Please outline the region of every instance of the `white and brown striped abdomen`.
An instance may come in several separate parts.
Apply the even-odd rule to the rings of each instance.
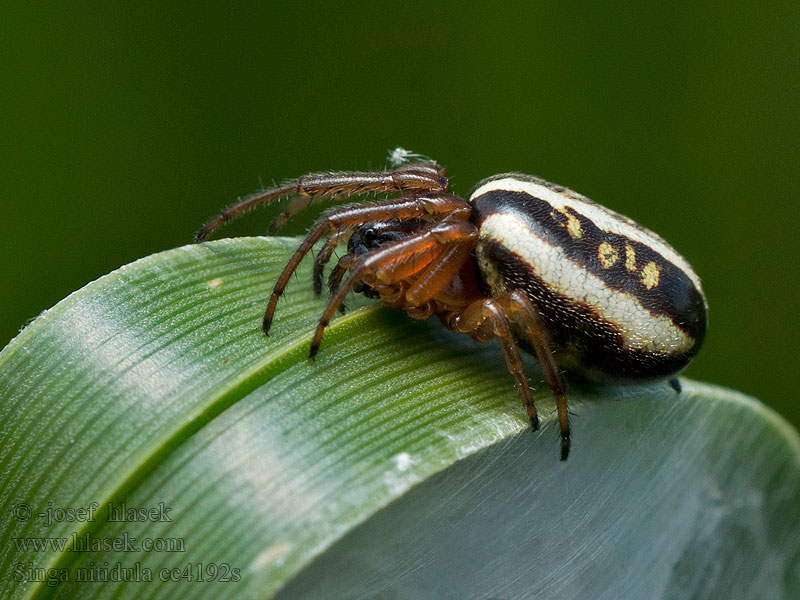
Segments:
[[[685,260],[658,235],[578,194],[535,177],[518,174],[501,174],[480,182],[470,197],[474,221],[481,233],[476,250],[479,270],[484,284],[494,296],[520,288],[534,302],[546,322],[561,366],[594,379],[623,380],[668,377],[686,366],[699,349],[705,335],[707,306],[699,279]]]

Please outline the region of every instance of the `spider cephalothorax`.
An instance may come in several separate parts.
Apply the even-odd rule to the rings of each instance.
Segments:
[[[570,446],[570,426],[561,368],[591,379],[622,382],[672,377],[686,366],[699,349],[705,335],[707,306],[699,280],[685,260],[656,234],[570,190],[535,177],[514,173],[497,175],[481,181],[466,200],[451,193],[445,169],[428,158],[397,149],[391,154],[401,163],[382,172],[350,172],[310,174],[244,198],[205,224],[194,239],[200,242],[221,225],[255,207],[287,196],[297,197],[276,220],[280,225],[315,199],[343,198],[371,193],[388,193],[387,199],[329,209],[314,225],[277,278],[261,327],[268,332],[279,299],[296,267],[316,243],[327,236],[315,262],[313,288],[321,292],[324,268],[338,244],[346,241],[348,250],[332,269],[328,280],[331,297],[319,321],[311,343],[310,356],[317,354],[324,330],[351,290],[359,291],[419,320],[437,315],[445,327],[484,342],[497,338],[534,430],[539,421],[519,349],[533,350],[555,398],[562,443],[561,458],[566,459]]]

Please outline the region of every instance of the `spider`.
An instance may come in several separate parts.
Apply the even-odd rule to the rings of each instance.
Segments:
[[[268,333],[279,300],[296,268],[316,243],[325,238],[313,269],[313,291],[321,293],[324,269],[338,244],[347,241],[347,251],[329,273],[330,299],[320,318],[311,341],[309,356],[313,358],[319,349],[325,329],[353,289],[421,320],[436,315],[447,329],[466,334],[481,343],[497,338],[533,430],[539,428],[539,419],[519,349],[534,353],[555,399],[561,443],[561,460],[566,460],[570,450],[570,421],[562,369],[592,381],[631,382],[673,377],[692,360],[705,336],[707,304],[697,275],[680,255],[655,233],[571,190],[532,176],[515,173],[496,175],[479,182],[466,200],[452,193],[445,169],[429,158],[398,148],[391,153],[392,168],[377,172],[329,172],[308,174],[243,198],[207,222],[195,236],[195,243],[204,240],[219,227],[249,210],[286,197],[295,198],[277,218],[271,232],[314,201],[386,193],[386,199],[331,208],[318,219],[277,278],[263,317],[262,330]],[[680,392],[676,378],[669,383]]]

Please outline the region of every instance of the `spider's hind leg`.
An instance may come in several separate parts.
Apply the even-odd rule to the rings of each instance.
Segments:
[[[519,394],[526,409],[532,427],[535,431],[539,426],[538,414],[524,370],[524,364],[520,354],[518,345],[512,333],[510,322],[506,311],[495,298],[483,298],[472,303],[460,314],[454,317],[452,324],[453,329],[462,333],[475,334],[476,339],[487,340],[489,331],[498,339],[509,371],[516,381]]]
[[[501,297],[501,302],[505,305],[512,319],[524,331],[527,338],[531,343],[541,366],[545,380],[553,393],[557,410],[561,439],[561,460],[567,460],[570,448],[570,432],[569,415],[564,383],[561,372],[550,344],[546,326],[537,309],[525,294],[519,290],[515,290]]]

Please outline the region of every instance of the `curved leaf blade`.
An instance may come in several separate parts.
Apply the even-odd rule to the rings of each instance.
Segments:
[[[761,490],[764,501],[754,505],[779,541],[771,563],[792,590],[790,550],[800,520],[790,501],[799,497],[800,445],[796,433],[760,406],[732,392],[689,383],[680,397],[664,385],[571,391],[577,446],[567,465],[559,464],[555,431],[531,435],[497,347],[474,344],[431,323],[417,323],[372,304],[335,321],[314,364],[305,359],[310,334],[323,302],[309,294],[307,265],[281,305],[269,340],[257,328],[272,279],[297,241],[249,238],[181,248],[135,262],[85,287],[43,315],[0,354],[0,422],[4,423],[0,502],[5,515],[20,501],[39,509],[125,502],[134,507],[171,507],[172,521],[116,522],[56,522],[46,528],[39,519],[3,521],[3,573],[20,563],[66,570],[68,581],[57,586],[5,577],[0,584],[4,596],[17,597],[271,597],[315,559],[319,559],[284,591],[289,595],[316,580],[347,595],[389,589],[381,576],[393,561],[349,577],[335,557],[388,551],[364,542],[363,531],[417,556],[422,547],[435,559],[396,581],[399,591],[467,582],[436,548],[449,539],[441,525],[449,506],[464,507],[484,492],[479,506],[504,507],[493,490],[502,489],[544,511],[540,516],[519,501],[514,509],[548,532],[517,540],[533,562],[542,554],[572,557],[566,564],[584,574],[593,555],[586,539],[610,548],[609,557],[640,549],[630,532],[657,522],[664,532],[689,519],[702,534],[702,513],[712,500],[706,480],[718,482],[724,502],[736,500],[736,485]],[[77,538],[183,540],[185,552],[17,552],[10,540],[15,537],[70,536]],[[77,575],[104,564],[151,570],[153,582],[77,582]],[[682,490],[706,501],[675,508],[672,521],[657,507],[675,503],[681,494],[662,484],[685,471],[692,473]],[[586,581],[553,559],[551,589],[585,590]],[[509,591],[531,574],[508,559],[505,579],[482,579]],[[618,529],[596,507],[633,513],[626,528]],[[240,570],[238,581],[209,581],[208,566]],[[552,544],[566,531],[574,544],[553,555]],[[160,581],[160,571],[186,573],[195,580]],[[553,409],[546,388],[536,398],[546,417]],[[458,531],[475,531],[482,521],[460,517]],[[636,512],[636,485],[653,504]],[[692,548],[691,527],[683,526],[682,548]],[[445,503],[438,500],[439,481],[450,481]],[[511,544],[484,544],[507,558]],[[387,516],[404,524],[388,533]],[[779,509],[783,515],[783,529],[772,524]],[[723,547],[733,538],[710,536]],[[617,578],[629,581],[633,572],[622,570]],[[654,568],[645,580],[664,574]],[[577,498],[561,507],[560,498]]]

